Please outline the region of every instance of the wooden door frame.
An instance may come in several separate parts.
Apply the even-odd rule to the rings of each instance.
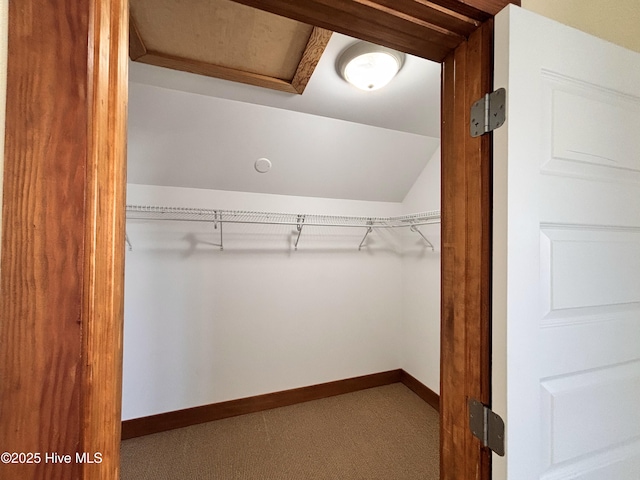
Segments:
[[[0,275],[0,443],[7,452],[100,453],[101,463],[35,464],[0,465],[1,478],[42,478],[117,479],[119,474],[119,443],[121,392],[125,205],[128,0],[92,0],[85,2],[49,2],[45,0],[9,1],[9,42],[2,242]],[[490,455],[467,430],[467,398],[490,402],[491,137],[470,138],[468,125],[470,104],[491,89],[493,34],[492,17],[511,0],[311,0],[299,3],[286,0],[236,0],[242,3],[443,63],[442,110],[442,236],[441,479],[490,479]]]

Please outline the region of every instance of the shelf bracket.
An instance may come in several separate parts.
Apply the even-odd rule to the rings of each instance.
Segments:
[[[305,220],[305,216],[303,215],[298,215],[296,228],[298,232],[298,234],[294,245],[294,249],[297,250],[298,248],[298,244],[302,231],[303,225]]]
[[[365,244],[365,242],[368,236],[372,231],[372,222],[370,219],[368,223],[369,225],[365,234],[358,248],[358,249],[360,252],[362,248]]]
[[[132,251],[132,245],[128,236],[127,232],[125,230],[125,241],[129,251]]]
[[[429,246],[433,252],[435,250],[433,245],[419,229],[414,225],[413,224],[410,228],[410,230],[414,232],[419,234]]]
[[[222,212],[215,211],[214,214],[214,229],[218,229],[218,225],[219,223],[220,239],[220,243],[215,246],[219,246],[221,251],[222,251],[224,250],[223,245],[223,231]]]

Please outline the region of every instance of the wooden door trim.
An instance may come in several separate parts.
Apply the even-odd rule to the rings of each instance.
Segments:
[[[292,2],[288,0],[232,0],[236,2],[347,35],[369,41],[437,62],[443,62],[447,55],[468,38],[482,23],[491,18],[509,3],[520,5],[520,0],[326,0],[307,0],[303,2]]]
[[[32,0],[9,3],[9,35],[7,105],[0,298],[0,437],[3,451],[40,453],[40,458],[29,464],[0,464],[0,478],[35,478],[116,479],[119,471],[124,252],[125,156],[127,85],[128,0],[93,0],[86,2],[55,2]],[[70,456],[69,463],[50,464],[44,460],[46,451]],[[78,463],[75,453],[87,453],[87,458],[101,463]]]
[[[490,405],[490,384],[491,224],[492,196],[491,135],[472,138],[469,132],[471,105],[492,89],[492,69],[493,47],[493,20],[488,20],[469,39],[448,56],[443,65],[442,102],[442,178],[441,353],[441,479],[489,479],[491,474],[491,455],[469,431],[467,399],[473,398]]]
[[[0,435],[5,451],[101,451],[103,462],[98,465],[0,465],[2,478],[118,478],[122,339],[122,302],[123,296],[126,91],[127,0],[92,0],[88,2],[48,2],[41,0],[9,2],[9,45],[3,219],[0,282]],[[480,92],[492,70],[482,41],[477,76],[470,67],[475,33],[465,30],[492,17],[502,6],[519,1],[495,0],[311,0],[303,3],[284,0],[244,0],[240,2],[438,61],[444,60],[443,80],[448,92]],[[475,324],[465,320],[488,310],[488,266],[485,261],[488,190],[486,168],[490,163],[488,140],[479,140],[481,146],[464,139],[469,130],[449,116],[445,100],[443,114],[443,171],[454,169],[459,178],[444,172],[443,189],[455,197],[455,212],[443,213],[443,228],[464,236],[451,240],[443,238],[443,265],[450,261],[443,284],[460,290],[443,294],[443,311],[454,313],[442,322],[444,335],[463,336],[468,347],[477,346],[488,356],[488,344],[473,341]],[[451,397],[485,392],[490,372],[481,359],[479,370],[466,374],[463,388],[450,381],[442,382],[443,410],[443,478],[477,478],[452,473],[463,457],[475,462],[466,446],[476,447],[465,433],[467,416],[450,414],[463,407]],[[472,366],[474,355],[457,347],[450,352],[456,365]],[[444,13],[437,22],[415,5]],[[449,112],[460,112],[469,95],[461,102],[457,100]],[[462,272],[476,272],[472,278],[456,283]],[[478,372],[484,376],[477,386],[474,379]],[[463,43],[467,60],[461,61]],[[469,224],[462,233],[462,219]],[[470,356],[460,364],[460,355]]]
[[[82,424],[79,450],[88,454],[101,453],[101,463],[83,463],[81,479],[104,479],[119,478],[120,457],[124,292],[126,161],[128,82],[128,0],[94,0],[90,13],[88,52],[88,93],[87,104],[89,112],[87,129],[88,143],[85,177],[85,200],[83,294],[82,327],[83,331]]]

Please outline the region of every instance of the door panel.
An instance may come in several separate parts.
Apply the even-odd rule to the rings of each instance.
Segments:
[[[507,455],[503,460],[494,456],[494,478],[527,479],[596,479],[637,480],[640,476],[640,348],[640,133],[640,55],[518,8],[510,6],[496,17],[495,86],[507,88],[507,126],[494,133],[494,227],[493,406],[506,422]]]

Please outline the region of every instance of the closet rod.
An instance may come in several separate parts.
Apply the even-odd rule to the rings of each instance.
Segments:
[[[220,229],[220,244],[216,245],[223,251],[223,237],[222,228],[224,223],[296,226],[297,234],[294,247],[297,250],[303,228],[307,226],[322,227],[337,227],[366,228],[366,232],[358,248],[362,249],[369,234],[375,229],[389,229],[407,227],[420,235],[433,250],[433,245],[417,227],[440,222],[440,211],[431,211],[393,217],[372,217],[282,213],[229,210],[216,210],[174,207],[128,205],[126,209],[127,219],[144,220],[156,220],[202,222],[213,223],[215,229]],[[130,250],[131,246],[127,235],[126,240]]]

